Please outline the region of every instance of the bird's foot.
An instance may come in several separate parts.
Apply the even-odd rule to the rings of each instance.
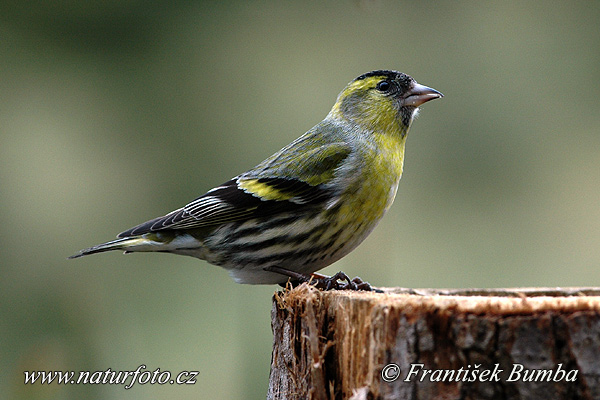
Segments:
[[[372,287],[368,282],[364,281],[358,276],[351,279],[344,272],[340,271],[332,276],[327,276],[315,273],[311,274],[311,283],[316,287],[323,290],[344,290],[363,291],[384,292]]]
[[[345,273],[341,271],[332,276],[328,276],[320,274],[314,273],[307,275],[275,266],[271,266],[264,269],[267,271],[278,273],[289,277],[288,283],[295,287],[302,283],[307,283],[312,285],[319,289],[327,291],[330,290],[342,290],[365,291],[371,291],[381,293],[384,291],[372,287],[368,282],[364,281],[359,277],[351,279]],[[279,285],[285,287],[287,283]]]

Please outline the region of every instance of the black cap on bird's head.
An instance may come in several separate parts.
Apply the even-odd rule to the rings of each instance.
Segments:
[[[376,77],[374,78],[384,79],[397,82],[402,88],[406,90],[415,80],[410,76],[401,72],[392,70],[375,70],[370,72],[363,74],[356,78],[354,81],[360,81],[365,80],[368,78]]]
[[[418,83],[409,75],[394,70],[376,70],[361,75],[351,82],[347,86],[340,94],[332,112],[340,115],[362,125],[370,125],[376,129],[385,129],[385,125],[393,124],[399,120],[401,124],[400,128],[404,131],[408,129],[418,107],[428,101],[444,96],[436,90]]]

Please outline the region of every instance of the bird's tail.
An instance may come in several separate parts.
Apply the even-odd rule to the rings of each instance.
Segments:
[[[69,259],[78,258],[83,256],[107,251],[118,250],[122,250],[126,252],[134,251],[144,251],[144,248],[151,244],[152,241],[141,236],[131,237],[121,238],[101,244],[79,251],[78,253],[68,257]]]

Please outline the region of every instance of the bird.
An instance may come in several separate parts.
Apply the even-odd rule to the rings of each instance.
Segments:
[[[122,250],[125,254],[136,252],[161,252],[191,256],[224,268],[236,282],[248,284],[279,284],[284,286],[288,280],[307,281],[325,277],[315,272],[342,258],[356,248],[373,230],[394,201],[403,169],[406,137],[421,104],[444,96],[438,90],[417,83],[410,75],[393,70],[373,70],[352,80],[339,94],[332,108],[325,118],[297,139],[254,167],[211,189],[186,205],[160,217],[152,219],[118,234],[117,239],[85,249],[69,257],[73,258],[113,250]],[[364,287],[360,278],[351,281],[342,271],[329,278],[347,280],[345,287]],[[330,279],[325,286],[332,287]]]

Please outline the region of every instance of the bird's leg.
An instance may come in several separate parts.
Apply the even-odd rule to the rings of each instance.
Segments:
[[[369,283],[364,281],[359,276],[351,279],[343,272],[341,271],[330,277],[322,274],[314,273],[307,275],[276,266],[270,266],[263,269],[266,271],[277,273],[287,276],[291,279],[292,286],[306,282],[315,286],[315,287],[326,291],[331,290],[345,290],[382,292],[381,290],[373,288]],[[285,287],[285,284],[279,284],[284,287]]]
[[[300,284],[306,282],[310,282],[312,277],[308,275],[303,274],[283,268],[276,266],[270,266],[263,269],[266,271],[277,273],[286,276],[290,278],[289,282],[291,283],[292,287],[298,286]],[[280,283],[279,285],[285,288],[288,282],[284,283]]]

